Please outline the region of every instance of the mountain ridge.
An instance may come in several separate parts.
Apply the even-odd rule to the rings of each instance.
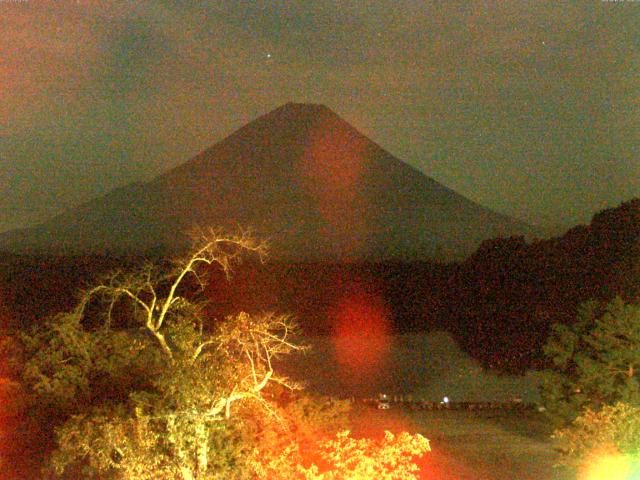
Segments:
[[[211,225],[227,229],[250,226],[257,235],[271,240],[276,258],[304,260],[407,259],[429,258],[442,254],[455,257],[469,254],[483,239],[531,233],[531,228],[523,223],[478,205],[390,154],[324,105],[290,102],[255,119],[183,163],[145,183],[138,182],[117,189],[65,212],[37,227],[0,234],[0,251],[127,251],[177,247],[181,242],[178,233],[196,225]]]

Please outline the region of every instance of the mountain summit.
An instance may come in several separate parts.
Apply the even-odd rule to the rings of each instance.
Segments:
[[[393,156],[363,135],[327,107],[321,105],[289,103],[256,119],[188,161],[146,183],[137,183],[118,189],[58,216],[37,227],[0,234],[0,251],[43,251],[135,253],[161,247],[173,247],[181,241],[181,233],[195,225],[227,228],[250,227],[258,237],[269,239],[273,258],[285,260],[409,260],[440,256],[461,256],[472,252],[483,239],[529,233],[526,225],[482,207],[449,189]]]

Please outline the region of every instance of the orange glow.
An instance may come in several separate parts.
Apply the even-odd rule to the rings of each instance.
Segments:
[[[381,296],[364,289],[362,285],[356,283],[348,287],[342,299],[338,302],[336,307],[330,314],[330,318],[334,322],[333,335],[333,341],[338,363],[341,368],[340,374],[342,379],[353,385],[368,382],[367,377],[373,373],[384,364],[390,348],[390,311]]]
[[[366,140],[356,132],[352,131],[337,118],[330,117],[323,120],[313,128],[309,135],[310,141],[302,156],[299,175],[302,180],[302,184],[315,203],[318,213],[326,223],[324,234],[332,234],[338,236],[333,240],[339,244],[347,238],[362,238],[366,229],[365,202],[363,196],[363,177],[367,170],[368,156]],[[353,252],[358,245],[344,245],[346,252]]]
[[[391,408],[390,410],[363,409],[352,419],[354,436],[379,439],[384,435],[384,431],[389,431],[398,434],[402,432],[415,432],[420,431],[421,427],[415,423],[403,410]],[[476,471],[461,463],[451,455],[447,454],[445,450],[438,446],[438,441],[431,443],[431,450],[429,454],[415,460],[420,470],[416,472],[418,478],[428,480],[449,480],[459,478],[486,478],[475,476]],[[424,435],[432,441],[431,435],[437,435],[438,431],[422,431]]]

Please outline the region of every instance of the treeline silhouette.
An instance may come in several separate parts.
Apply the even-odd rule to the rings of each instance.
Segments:
[[[549,328],[554,322],[571,323],[574,319],[577,306],[588,299],[609,300],[618,295],[627,301],[637,301],[640,290],[640,200],[634,199],[615,208],[605,210],[595,215],[589,225],[574,227],[561,237],[527,243],[520,237],[486,241],[466,261],[450,266],[449,287],[445,290],[442,302],[446,309],[439,318],[447,321],[464,348],[485,364],[509,371],[517,371],[530,366],[541,366],[543,361],[541,348],[546,340]]]
[[[526,242],[522,237],[503,238],[484,241],[473,255],[461,262],[446,264],[424,262],[410,263],[282,263],[249,261],[237,267],[228,280],[222,272],[215,272],[206,293],[211,300],[209,313],[214,320],[239,310],[289,312],[297,317],[305,333],[315,335],[332,334],[337,311],[350,305],[351,320],[366,330],[367,319],[355,317],[376,314],[384,316],[391,333],[439,329],[450,331],[464,349],[485,366],[508,372],[518,372],[543,365],[542,347],[553,322],[573,322],[577,306],[588,299],[608,300],[617,295],[628,301],[638,300],[640,289],[640,199],[633,200],[596,214],[589,225],[574,227],[561,237]],[[74,304],[76,292],[99,275],[116,268],[130,268],[144,261],[143,257],[84,256],[80,257],[44,257],[3,255],[0,259],[0,319],[5,329],[24,328]],[[372,314],[371,305],[384,306]],[[149,259],[161,261],[157,251]]]

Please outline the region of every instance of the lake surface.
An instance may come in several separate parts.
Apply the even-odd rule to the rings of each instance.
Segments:
[[[440,401],[445,395],[452,401],[509,401],[517,397],[532,404],[539,400],[538,389],[540,375],[535,371],[523,376],[499,375],[484,369],[464,352],[459,347],[449,334],[438,331],[370,338],[366,336],[336,339],[328,336],[305,338],[300,341],[312,346],[308,352],[283,359],[280,368],[295,379],[305,382],[307,390],[326,395],[342,397],[374,397],[381,392],[397,395],[409,395],[431,401]]]

